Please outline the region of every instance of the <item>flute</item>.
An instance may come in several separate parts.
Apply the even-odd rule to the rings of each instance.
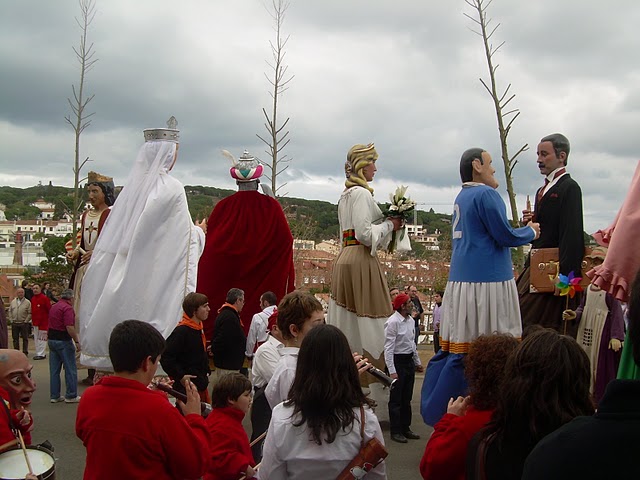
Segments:
[[[366,361],[365,366],[369,365],[369,369],[365,371],[369,373],[373,376],[387,387],[393,389],[398,379],[393,379],[389,376],[383,371],[377,368],[370,363]]]
[[[178,399],[184,403],[188,402],[186,394],[180,392],[174,389],[163,383],[158,382],[154,384],[157,389],[169,394]],[[212,406],[205,402],[201,402],[201,415],[206,419],[212,411]]]

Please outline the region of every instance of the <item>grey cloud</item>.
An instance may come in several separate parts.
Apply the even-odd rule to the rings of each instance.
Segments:
[[[492,153],[503,193],[504,185],[495,115],[490,99],[477,79],[488,77],[480,39],[468,30],[474,25],[462,13],[473,13],[464,2],[372,2],[363,0],[311,2],[292,0],[283,30],[291,34],[286,60],[295,79],[279,103],[281,119],[290,117],[291,142],[284,152],[295,158],[286,176],[289,192],[335,202],[342,188],[342,170],[346,152],[353,143],[374,141],[380,154],[376,196],[382,198],[398,183],[411,184],[416,196],[430,196],[442,203],[451,202],[459,185],[458,162],[461,151],[472,145],[482,146]],[[219,149],[226,148],[238,156],[245,148],[265,160],[264,146],[254,135],[264,133],[262,107],[269,108],[269,87],[264,77],[273,31],[261,1],[189,2],[101,0],[91,34],[99,61],[87,79],[87,92],[97,95],[89,108],[97,114],[82,140],[82,155],[94,159],[91,167],[124,182],[141,142],[141,129],[163,125],[170,114],[178,117],[182,137],[179,162],[173,174],[185,182],[235,188]],[[514,105],[522,111],[508,142],[512,155],[523,142],[531,145],[514,172],[519,208],[543,181],[535,165],[535,147],[540,137],[556,130],[568,134],[573,146],[569,169],[584,189],[585,223],[593,230],[614,217],[636,164],[636,133],[640,102],[635,86],[640,73],[633,61],[639,48],[636,27],[640,18],[640,3],[624,0],[603,6],[575,0],[524,2],[494,1],[489,15],[502,24],[494,40],[507,42],[496,57],[500,86],[513,82]],[[72,49],[80,36],[73,17],[78,14],[76,2],[24,1],[4,4],[0,27],[0,54],[4,75],[0,77],[0,134],[4,145],[2,169],[14,185],[27,186],[34,182],[34,172],[41,172],[43,181],[71,184],[70,162],[73,156],[73,134],[62,118],[69,112],[66,100],[78,75]]]

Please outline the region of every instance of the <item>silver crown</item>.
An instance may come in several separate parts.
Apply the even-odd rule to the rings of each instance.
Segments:
[[[244,150],[243,154],[237,159],[237,163],[236,167],[240,169],[246,169],[257,168],[259,164],[259,159],[250,154],[247,150]]]
[[[145,142],[157,140],[162,140],[176,142],[176,144],[179,140],[179,131],[176,127],[178,122],[174,116],[171,116],[167,122],[167,128],[147,129],[143,130]]]

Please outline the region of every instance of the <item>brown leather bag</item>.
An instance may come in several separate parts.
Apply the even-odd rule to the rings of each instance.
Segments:
[[[557,277],[559,273],[559,248],[541,248],[531,250],[530,263],[530,293],[552,293],[557,282]],[[593,267],[584,257],[581,264],[581,277],[580,286],[584,289],[590,284],[590,280],[585,273]],[[591,247],[585,247],[585,257],[589,255],[591,251]]]
[[[365,414],[363,406],[359,406],[361,415],[360,422],[361,447],[358,453],[354,458],[337,477],[336,480],[347,480],[360,479],[364,478],[366,474],[384,460],[388,456],[388,452],[385,446],[375,437],[370,440],[365,444],[364,439]]]

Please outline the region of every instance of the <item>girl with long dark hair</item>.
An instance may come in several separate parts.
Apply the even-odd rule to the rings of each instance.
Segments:
[[[594,409],[589,391],[590,383],[590,364],[587,355],[574,339],[547,328],[530,333],[508,359],[498,397],[497,407],[490,424],[473,438],[469,445],[467,463],[467,479],[497,479],[520,480],[526,457],[542,438],[579,415],[593,415]]]
[[[295,378],[287,400],[274,408],[264,447],[263,458],[260,469],[260,477],[271,480],[320,478],[325,479],[336,478],[359,452],[362,441],[367,442],[374,437],[384,444],[383,436],[377,418],[371,409],[372,403],[363,393],[359,382],[358,370],[345,335],[336,327],[331,325],[319,325],[310,330],[302,342],[298,356]],[[367,479],[386,479],[385,464],[381,463],[367,474]],[[362,422],[364,422],[364,435],[360,436]]]

